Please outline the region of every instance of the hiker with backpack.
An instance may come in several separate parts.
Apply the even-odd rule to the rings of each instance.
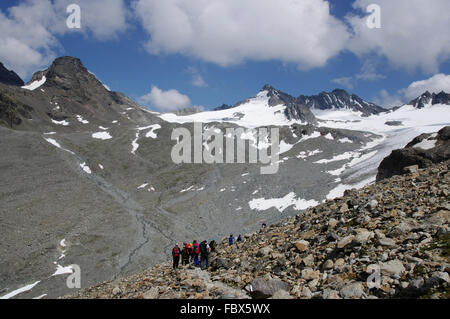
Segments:
[[[180,258],[181,251],[177,243],[173,249],[172,248],[173,264],[173,268],[175,271],[178,267]]]
[[[187,243],[183,243],[183,249],[181,255],[182,253],[182,265],[188,265],[189,263],[190,254],[189,249],[189,245]]]
[[[216,243],[214,238],[213,237],[209,245],[210,247],[211,252],[215,252],[216,248]]]
[[[193,262],[194,256],[192,243],[189,243],[188,246],[188,263],[189,263]]]
[[[234,239],[235,239],[233,235],[231,234],[229,238],[229,245],[233,245],[234,241]]]
[[[199,248],[201,260],[201,270],[207,269],[209,266],[209,260],[208,260],[210,248],[205,239],[200,245]]]
[[[193,249],[194,263],[197,268],[199,265],[199,243],[195,240],[194,239],[193,245]]]

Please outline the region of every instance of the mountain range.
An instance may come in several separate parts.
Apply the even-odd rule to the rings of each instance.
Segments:
[[[220,238],[233,234],[246,233],[259,228],[262,222],[273,223],[343,194],[346,189],[359,188],[375,180],[378,165],[392,150],[403,147],[419,134],[436,132],[443,127],[450,124],[448,94],[432,95],[432,103],[405,105],[389,112],[340,89],[312,97],[293,97],[267,85],[256,95],[231,107],[225,106],[213,111],[184,111],[177,114],[158,113],[141,106],[120,92],[112,92],[75,57],[62,57],[55,60],[48,69],[36,72],[26,85],[17,80],[12,85],[10,80],[0,83],[0,137],[2,182],[0,186],[0,232],[2,236],[2,258],[0,262],[0,297],[35,282],[28,292],[34,296],[56,297],[71,292],[65,285],[65,274],[70,273],[70,265],[79,264],[83,272],[83,288],[145,269],[170,257],[170,249],[174,243],[197,239]],[[257,140],[256,127],[278,127],[280,132],[279,172],[273,175],[260,175],[260,164],[176,164],[171,159],[171,153],[176,141],[171,139],[174,128],[184,128],[193,135],[194,122],[201,122],[206,129],[221,130],[231,127],[245,129],[244,140]],[[15,78],[10,71],[2,68],[0,79]]]
[[[343,89],[334,89],[331,93],[323,92],[314,96],[307,96],[301,95],[297,98],[276,89],[269,85],[265,85],[260,92],[268,92],[269,98],[270,96],[269,106],[275,106],[281,104],[286,105],[286,116],[288,120],[295,119],[305,120],[314,123],[316,119],[315,119],[313,114],[315,110],[329,110],[338,109],[349,110],[361,113],[362,116],[368,116],[385,112],[387,112],[387,110],[373,103],[365,101],[356,95],[354,94],[351,95]],[[225,104],[214,109],[216,111],[220,111],[235,108],[245,103],[245,101],[232,106]]]

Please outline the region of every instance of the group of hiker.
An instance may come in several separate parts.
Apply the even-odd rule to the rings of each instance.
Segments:
[[[209,244],[205,240],[200,243],[196,240],[191,243],[184,242],[182,248],[179,247],[178,242],[172,250],[173,264],[173,269],[178,269],[181,258],[182,266],[188,265],[193,263],[195,267],[199,267],[203,270],[209,268],[209,257],[210,253],[215,252],[217,244],[213,237]],[[231,234],[228,241],[230,245],[235,244],[235,239],[233,235]],[[236,241],[236,243],[243,241],[240,234]]]

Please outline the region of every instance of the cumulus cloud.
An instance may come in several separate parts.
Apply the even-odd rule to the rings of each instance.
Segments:
[[[331,82],[335,83],[341,86],[351,90],[355,88],[354,87],[353,82],[352,84],[353,78],[351,77],[342,77],[333,79],[332,80]]]
[[[55,0],[55,5],[59,11],[65,12],[66,9],[69,4],[75,3],[79,5],[81,10],[82,24],[82,28],[78,31],[92,34],[97,39],[102,40],[106,40],[117,37],[119,33],[123,32],[127,28],[127,24],[126,20],[128,13],[127,9],[123,0],[75,0]],[[64,25],[64,30],[67,32],[69,30]]]
[[[417,81],[412,83],[406,88],[398,90],[395,94],[391,95],[387,90],[381,90],[379,97],[375,98],[374,102],[378,104],[386,107],[390,107],[402,105],[408,103],[422,94],[427,91],[431,93],[439,93],[442,91],[449,93],[450,91],[450,75],[442,74],[437,74],[429,78],[421,81]]]
[[[165,91],[155,86],[152,86],[151,91],[147,94],[139,98],[139,102],[146,106],[148,106],[159,109],[161,111],[174,111],[187,108],[191,106],[191,102],[188,96],[182,94],[177,90],[173,89]]]
[[[413,82],[408,88],[401,90],[401,92],[405,98],[410,100],[414,99],[428,90],[431,93],[439,93],[443,91],[450,94],[450,75],[442,74],[437,74],[430,78],[425,80]]]
[[[191,66],[187,68],[187,72],[191,74],[192,78],[191,80],[191,84],[197,87],[201,88],[206,87],[208,86],[203,77],[195,67],[191,67]]]
[[[381,29],[371,29],[367,27],[367,17],[366,10],[369,4],[373,3],[373,0],[356,0],[353,5],[354,9],[362,10],[364,14],[347,16],[348,21],[352,27],[354,35],[349,43],[349,49],[359,55],[374,53],[386,58],[392,66],[412,70],[419,68],[428,73],[434,73],[438,71],[439,65],[450,57],[450,44],[448,32],[450,28],[450,19],[446,16],[450,9],[450,2],[446,0],[434,0],[430,3],[422,0],[379,0],[375,2],[381,7]]]
[[[387,78],[383,75],[377,72],[377,63],[371,59],[364,60],[364,62],[359,72],[353,76],[334,78],[331,82],[338,84],[348,89],[353,89],[357,85],[359,81],[375,81]]]
[[[402,98],[401,94],[396,94],[392,95],[386,90],[384,89],[380,91],[379,96],[375,97],[374,99],[374,103],[381,106],[389,109],[394,107],[403,105],[406,103]]]
[[[378,73],[377,74],[376,65],[374,62],[370,60],[366,60],[361,68],[361,69],[360,73],[356,75],[356,79],[368,81],[375,81],[380,79],[384,79],[387,77],[383,75]]]
[[[90,35],[97,39],[102,40],[113,38],[126,29],[126,20],[127,12],[123,0],[99,0],[95,1],[85,0],[74,1],[70,0],[27,0],[9,8],[4,12],[0,11],[0,60],[9,68],[14,70],[22,77],[26,77],[32,72],[47,65],[55,58],[61,47],[57,37],[70,32],[82,32],[88,36]],[[75,2],[81,6],[81,29],[67,29],[66,22],[68,15],[66,9],[68,5]]]
[[[248,60],[261,61],[276,60],[296,64],[302,69],[324,66],[329,59],[337,55],[345,46],[349,33],[344,23],[331,15],[328,1],[320,0],[293,0],[289,1],[269,0],[164,0],[135,0],[133,7],[149,37],[146,47],[151,54],[170,53],[180,53],[225,66],[238,64]]]

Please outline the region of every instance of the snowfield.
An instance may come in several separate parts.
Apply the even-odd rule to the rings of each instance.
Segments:
[[[28,90],[33,91],[38,88],[45,84],[46,80],[47,80],[45,76],[43,76],[41,80],[37,80],[33,82],[28,85],[22,86],[22,89],[24,89]]]
[[[202,112],[190,115],[180,116],[170,113],[160,115],[161,118],[167,122],[180,123],[180,124],[194,122],[202,123],[223,122],[233,123],[246,128],[257,128],[257,127],[274,125],[279,126],[289,125],[297,123],[303,123],[300,121],[288,121],[284,115],[285,105],[281,104],[270,108],[269,103],[268,91],[261,91],[257,96],[248,100],[239,106],[225,110]]]

